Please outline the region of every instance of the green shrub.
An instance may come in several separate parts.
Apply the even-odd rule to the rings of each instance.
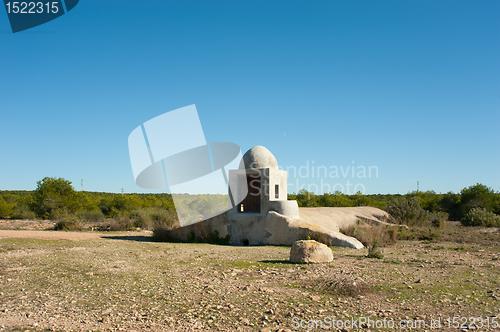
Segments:
[[[428,232],[423,231],[423,229],[418,230],[414,230],[421,235],[417,236],[419,240],[424,241],[431,241],[435,239],[438,239],[442,237],[441,234],[433,232],[432,228],[428,228]]]
[[[37,187],[33,195],[32,207],[31,210],[35,212],[39,218],[46,218],[52,215],[54,210],[65,210],[70,213],[74,213],[79,209],[80,205],[77,192],[73,188],[70,181],[68,181],[62,178],[52,178],[46,177],[42,180],[37,182]]]
[[[144,204],[140,197],[136,194],[128,194],[126,195],[120,194],[109,197],[103,197],[100,201],[98,205],[101,210],[105,216],[110,217],[115,217],[121,214],[128,214],[134,211],[142,209]]]
[[[442,228],[444,225],[445,221],[447,221],[449,216],[448,213],[440,211],[438,212],[433,212],[429,214],[429,220],[435,228]]]
[[[378,246],[378,240],[375,240],[372,246],[369,247],[368,255],[365,257],[370,258],[384,259],[384,255],[381,252]]]
[[[55,220],[56,221],[55,230],[73,231],[78,230],[82,230],[82,227],[78,221],[77,217],[73,214],[69,214],[66,210],[54,210],[51,215],[54,221]]]
[[[83,229],[77,220],[70,219],[72,220],[61,220],[57,222],[55,226],[55,230],[72,231],[79,231]]]
[[[10,215],[11,219],[36,219],[36,214],[29,208],[32,204],[32,196],[30,193],[29,195],[21,196],[12,197],[13,195],[6,195],[11,197],[6,202],[15,204],[13,210]]]
[[[500,212],[500,196],[497,192],[496,194],[493,189],[486,186],[478,183],[478,184],[462,189],[460,196],[460,220],[464,219],[470,210],[474,208],[484,208],[491,212]]]
[[[2,218],[6,218],[10,217],[13,212],[15,205],[16,204],[9,203],[4,200],[4,198],[0,196],[0,217]]]
[[[133,229],[134,227],[133,220],[126,216],[116,216],[111,222],[109,226],[109,230],[112,231],[129,231]]]
[[[400,228],[397,233],[397,238],[400,240],[414,240],[416,237],[415,233],[412,230],[404,228]]]
[[[170,229],[171,228],[176,224],[178,224],[177,214],[173,211],[172,210],[160,209],[151,209],[150,212],[150,216],[152,221],[155,228],[166,228]]]
[[[464,226],[477,226],[496,227],[500,227],[500,216],[488,211],[484,208],[474,208],[469,211],[461,221]]]
[[[32,220],[36,219],[36,214],[27,207],[25,206],[16,206],[13,211],[11,215],[11,219],[15,219]]]
[[[147,210],[135,210],[129,214],[129,218],[132,220],[134,227],[144,229],[150,229],[152,224],[151,220],[150,215]]]
[[[424,210],[421,206],[419,200],[415,198],[408,200],[404,198],[400,198],[388,203],[385,210],[391,217],[396,223],[410,225],[408,226],[423,225],[428,219],[428,211]]]
[[[358,220],[357,225],[346,228],[339,231],[348,236],[354,237],[361,242],[364,246],[368,247],[374,244],[377,240],[379,245],[383,245],[396,243],[397,239],[397,226],[369,225],[362,221]]]
[[[135,210],[129,214],[129,218],[132,219],[134,226],[140,228],[144,229],[165,228],[170,229],[176,224],[178,220],[175,211],[169,210],[162,208],[151,208],[149,209]]]
[[[104,214],[100,211],[83,211],[77,213],[77,217],[81,220],[83,220],[87,222],[96,223],[103,222],[105,217],[104,218]]]

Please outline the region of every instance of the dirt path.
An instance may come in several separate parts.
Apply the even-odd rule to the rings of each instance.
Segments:
[[[0,331],[110,331],[259,331],[274,332],[343,330],[325,327],[333,320],[360,322],[357,327],[349,331],[388,331],[397,329],[375,327],[361,322],[360,317],[379,322],[403,323],[419,331],[454,331],[458,329],[444,325],[439,328],[430,327],[431,322],[439,320],[445,325],[448,318],[475,317],[475,326],[480,327],[479,318],[490,323],[500,321],[500,250],[497,234],[473,232],[450,223],[449,227],[475,238],[496,236],[494,244],[416,241],[401,241],[394,245],[383,248],[384,259],[366,259],[367,251],[344,248],[333,248],[335,260],[329,264],[305,265],[288,263],[290,247],[272,246],[244,247],[189,243],[159,243],[151,241],[150,232],[69,232],[0,230]],[[499,331],[496,327],[485,328],[481,331]]]
[[[35,239],[58,240],[79,241],[104,238],[111,236],[125,236],[129,235],[140,236],[150,236],[151,232],[147,231],[137,232],[124,232],[105,234],[107,233],[89,232],[75,232],[53,231],[45,231],[23,230],[0,230],[0,239],[7,238],[26,238]]]

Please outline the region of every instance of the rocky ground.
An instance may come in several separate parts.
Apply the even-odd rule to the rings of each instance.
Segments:
[[[402,241],[383,249],[384,259],[365,258],[368,251],[333,247],[334,261],[328,264],[314,265],[289,264],[289,247],[264,246],[252,247],[237,247],[202,244],[156,243],[151,241],[151,232],[65,232],[0,230],[0,331],[146,331],[171,331],[214,330],[233,331],[342,330],[329,326],[347,322],[359,325],[351,330],[388,330],[409,327],[420,331],[469,329],[482,326],[481,330],[493,330],[500,322],[500,233],[498,229],[465,228],[451,223],[447,226],[466,238],[478,241],[443,242]],[[480,240],[484,237],[488,238],[487,245]]]

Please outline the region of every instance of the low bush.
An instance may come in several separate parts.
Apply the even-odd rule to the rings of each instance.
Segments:
[[[429,220],[433,226],[437,228],[441,228],[444,227],[445,223],[445,221],[447,221],[449,216],[448,213],[440,211],[436,212],[429,213]]]
[[[117,216],[110,222],[109,229],[111,231],[129,231],[135,228],[133,222],[134,221],[127,216]]]
[[[55,226],[55,230],[72,231],[78,231],[82,230],[82,227],[79,222],[75,219],[69,219],[67,220],[61,220],[57,222]]]
[[[373,245],[375,241],[378,241],[378,244],[383,246],[396,243],[398,238],[398,226],[387,226],[381,225],[375,226],[367,224],[362,221],[358,220],[357,224],[341,230],[339,231],[344,234],[355,238],[359,240],[364,246],[368,247]]]
[[[465,216],[460,222],[465,226],[475,226],[496,227],[500,227],[500,216],[492,212],[488,211],[484,208],[472,208]]]
[[[103,222],[105,218],[103,213],[100,211],[83,211],[77,213],[77,217],[81,220],[88,222],[95,223]]]
[[[56,220],[55,230],[72,231],[82,230],[83,229],[79,222],[77,218],[74,214],[69,214],[67,211],[63,210],[55,210],[52,214],[52,220]]]
[[[129,214],[129,218],[132,219],[134,226],[139,228],[146,229],[165,228],[169,229],[178,223],[177,214],[173,211],[161,208],[152,208],[148,209],[136,210]]]
[[[417,238],[417,237],[413,231],[414,230],[404,228],[400,228],[397,233],[397,237],[398,239],[403,241],[408,240],[413,240]]]
[[[421,207],[420,201],[416,198],[407,199],[403,198],[394,200],[388,203],[385,210],[391,217],[394,222],[398,224],[403,224],[411,226],[419,226],[423,225],[427,222],[429,213]]]
[[[428,228],[428,232],[422,231],[420,232],[420,236],[418,236],[418,239],[424,241],[432,241],[436,239],[438,239],[442,237],[441,234],[433,232],[432,228]]]
[[[12,220],[13,219],[23,219],[27,220],[28,219],[32,220],[37,218],[36,213],[32,211],[30,207],[32,203],[32,195],[27,195],[25,196],[20,196],[16,197],[15,202],[16,205],[13,210],[10,216]],[[12,201],[8,203],[13,203]]]
[[[6,218],[10,217],[13,212],[15,205],[16,204],[9,203],[4,200],[3,197],[0,196],[0,217],[2,218]]]
[[[13,219],[33,220],[36,219],[36,214],[28,208],[24,206],[16,206],[10,216],[12,220]]]
[[[378,245],[378,240],[375,240],[372,246],[369,247],[368,255],[365,257],[370,258],[383,259],[384,257],[384,256],[381,252]]]
[[[133,225],[137,228],[146,229],[150,229],[152,226],[151,219],[149,214],[147,210],[135,210],[129,214],[129,218],[132,219]]]
[[[172,211],[173,210],[161,209],[151,209],[150,212],[150,216],[153,223],[154,228],[171,228],[176,225],[178,225],[178,220],[176,212]]]

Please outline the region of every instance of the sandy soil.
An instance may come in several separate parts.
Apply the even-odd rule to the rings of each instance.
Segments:
[[[467,323],[459,328],[479,327],[481,318],[482,330],[499,331],[491,325],[500,319],[500,251],[498,231],[474,232],[455,224],[448,225],[464,236],[488,236],[489,245],[470,243],[403,241],[383,249],[384,259],[366,259],[367,250],[333,248],[335,260],[329,264],[301,265],[288,263],[290,247],[263,246],[247,247],[151,242],[150,232],[95,233],[36,231],[0,231],[0,331],[97,331],[325,331],[329,320],[358,321],[362,318],[399,324],[426,324],[414,329],[419,331],[446,330],[455,331],[453,319],[466,319]],[[350,331],[395,330],[390,328],[380,329],[366,323]],[[441,329],[430,328],[430,323],[441,321]],[[490,328],[484,328],[486,321],[490,322]],[[493,235],[497,244],[490,240]]]
[[[96,232],[65,232],[59,231],[37,230],[0,230],[0,239],[5,238],[25,238],[36,239],[57,240],[80,241],[85,240],[96,239],[100,238],[104,234]]]

